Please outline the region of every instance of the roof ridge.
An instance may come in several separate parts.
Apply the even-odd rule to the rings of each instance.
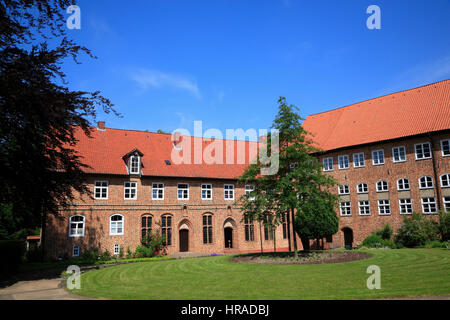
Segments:
[[[406,92],[426,87],[438,84],[439,83],[450,82],[450,79],[445,79],[447,80],[443,80],[424,85],[412,88],[399,91],[372,98],[364,100],[347,105],[329,110],[321,112],[308,115],[307,117],[310,117],[318,115],[335,111],[341,109],[350,107],[355,105],[374,100],[381,99],[381,98],[389,96],[398,94],[404,92]]]

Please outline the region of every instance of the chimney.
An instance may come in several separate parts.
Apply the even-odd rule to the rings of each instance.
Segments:
[[[97,129],[100,130],[105,130],[105,123],[104,121],[100,121],[99,120]]]

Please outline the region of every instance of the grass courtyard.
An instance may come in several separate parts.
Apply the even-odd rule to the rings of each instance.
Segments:
[[[80,290],[73,290],[73,293],[91,297],[115,299],[160,299],[169,300],[186,299],[190,300],[205,299],[227,300],[240,299],[367,299],[389,297],[430,295],[450,295],[450,249],[378,249],[365,251],[373,254],[372,258],[344,263],[302,265],[280,265],[242,264],[230,262],[230,256],[223,256],[156,261],[122,265],[82,273]],[[365,272],[370,265],[378,265],[381,270],[381,289],[369,290],[366,285],[367,278],[371,275]]]

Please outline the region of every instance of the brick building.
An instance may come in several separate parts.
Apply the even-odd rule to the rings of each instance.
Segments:
[[[186,251],[206,253],[226,253],[259,251],[262,245],[264,250],[287,250],[288,244],[286,224],[280,225],[273,233],[256,222],[242,221],[242,215],[234,202],[252,187],[238,185],[236,179],[255,155],[257,143],[228,140],[218,140],[176,136],[138,131],[105,128],[101,121],[88,138],[79,131],[77,149],[86,165],[87,182],[94,194],[93,200],[85,195],[78,197],[71,207],[48,219],[46,244],[48,253],[51,257],[79,255],[83,250],[93,247],[117,253],[120,246],[134,250],[141,240],[142,235],[156,228],[166,235],[169,253]],[[336,178],[339,183],[336,191],[341,199],[338,211],[340,225],[338,233],[327,239],[327,247],[339,247],[358,244],[372,231],[388,223],[397,229],[405,216],[414,211],[432,215],[440,209],[450,210],[450,80],[418,88],[396,93],[307,117],[303,125],[312,135],[314,141],[324,152],[316,155],[324,165],[324,170]],[[215,156],[223,159],[222,164],[209,164],[197,159],[195,152],[188,154],[189,163],[173,164],[173,152],[191,146],[193,150],[207,151],[217,144],[223,145],[224,154]],[[239,159],[238,150],[242,146],[245,156]],[[235,164],[227,164],[231,158]]]

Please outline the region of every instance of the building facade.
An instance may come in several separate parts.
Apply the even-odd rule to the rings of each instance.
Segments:
[[[105,128],[104,123],[100,123],[89,138],[79,131],[77,149],[86,164],[87,183],[94,196],[79,195],[71,207],[47,219],[46,251],[51,258],[77,256],[91,247],[117,254],[121,248],[134,251],[145,234],[158,230],[167,238],[167,252],[231,253],[280,250],[287,250],[289,246],[286,221],[272,231],[255,221],[244,220],[235,200],[251,190],[252,186],[238,185],[237,180],[256,153],[256,143],[175,136],[138,131]],[[333,176],[339,184],[334,191],[339,195],[339,232],[326,239],[325,247],[332,248],[357,245],[373,231],[388,223],[396,230],[402,223],[404,217],[415,211],[434,216],[439,210],[450,210],[450,80],[385,96],[307,117],[303,125],[322,152],[315,154],[324,165],[324,172]],[[198,160],[196,150],[203,154],[210,152],[214,145],[223,147],[224,153],[219,155],[221,161],[210,164]],[[174,150],[187,156],[188,161],[175,164]],[[244,150],[244,157],[240,159],[239,146]],[[297,236],[297,246],[302,249],[301,241]]]

